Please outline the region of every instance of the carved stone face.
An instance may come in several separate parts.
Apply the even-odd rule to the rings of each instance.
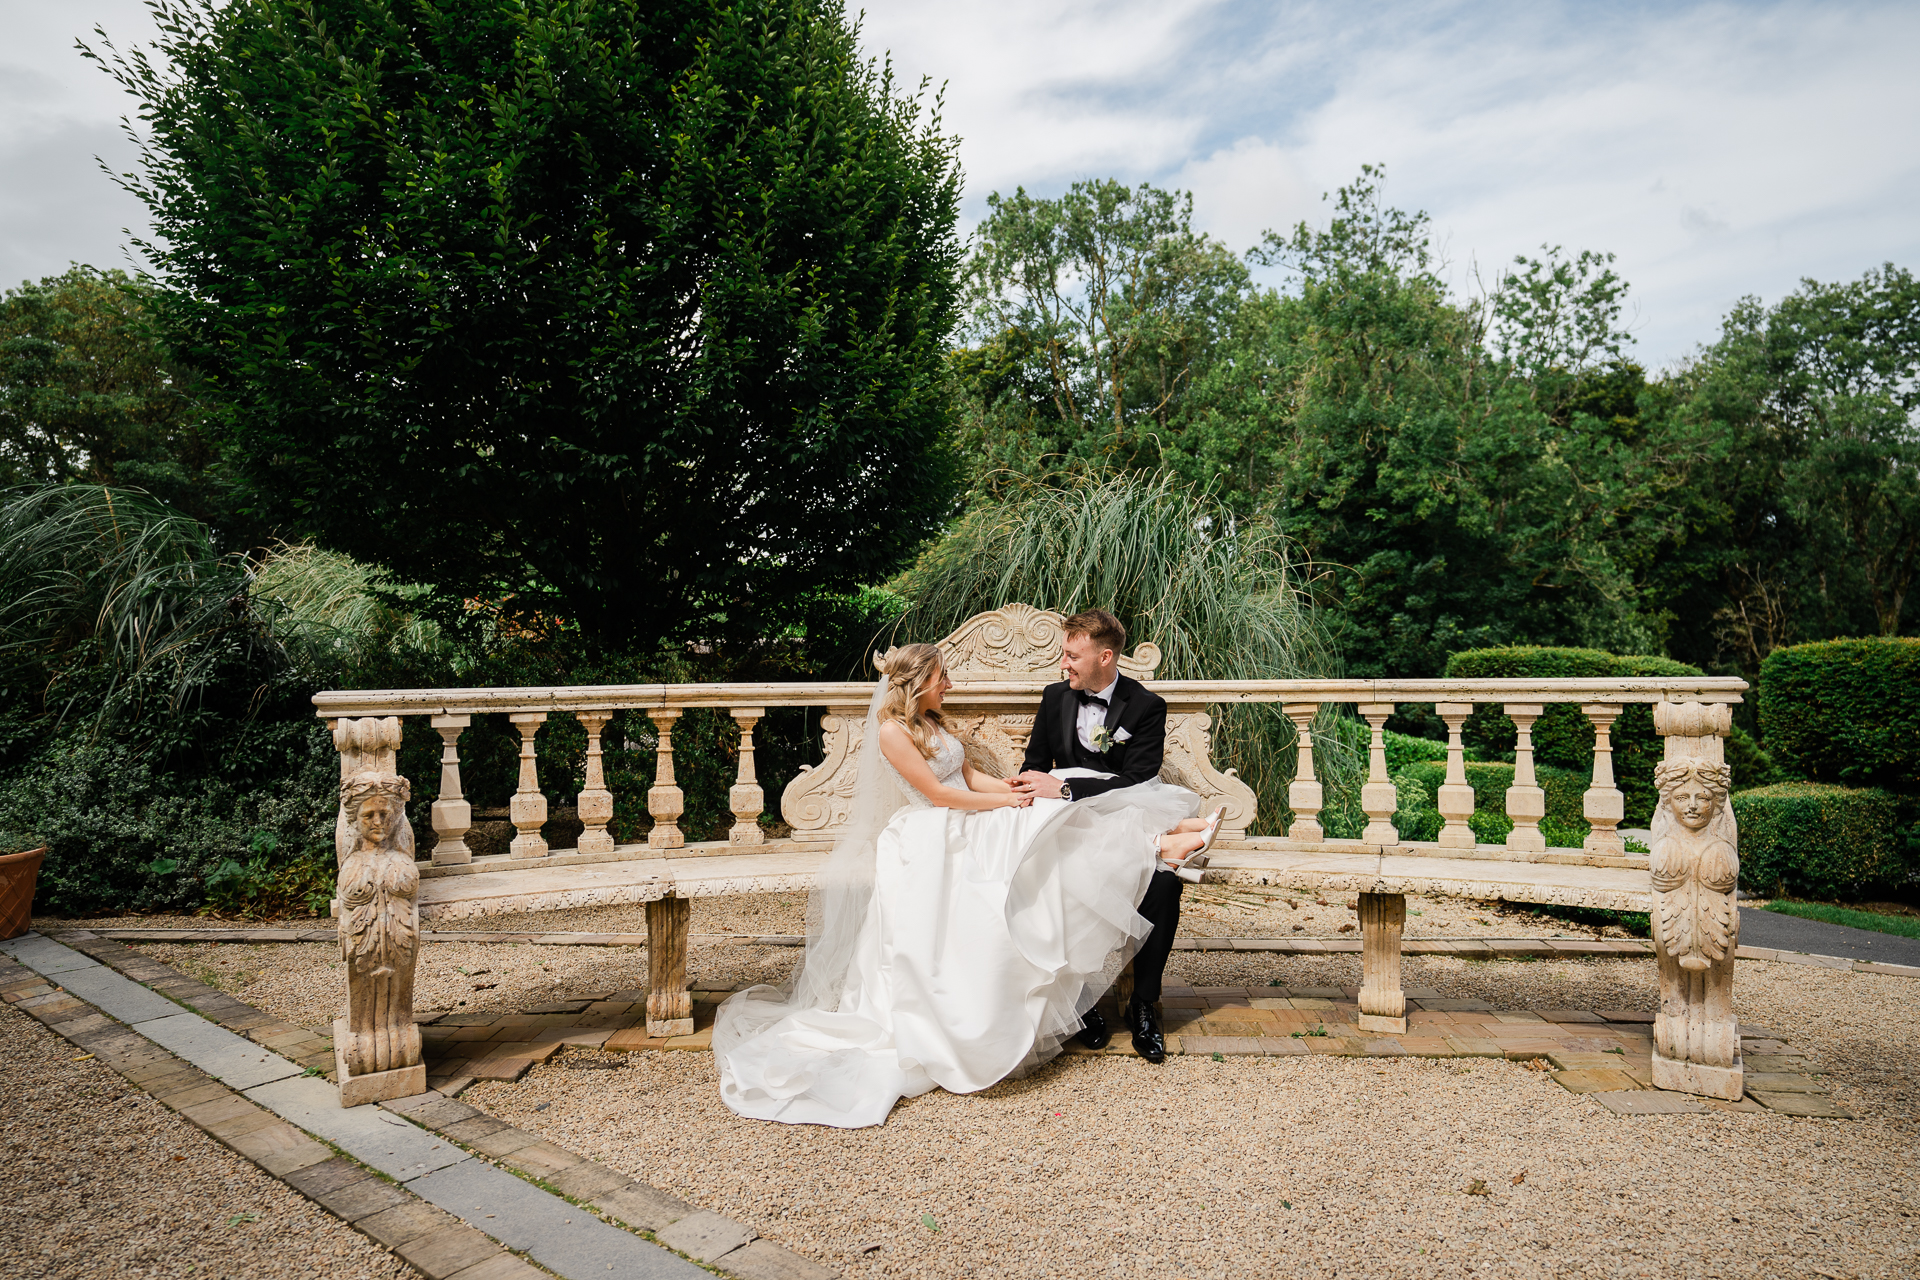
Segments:
[[[364,843],[376,847],[385,846],[394,828],[394,802],[390,797],[376,795],[367,797],[361,802],[357,815],[359,829]]]
[[[1702,831],[1711,820],[1716,806],[1712,790],[1706,783],[1694,778],[1687,778],[1674,786],[1667,799],[1670,809],[1683,826],[1692,831]]]

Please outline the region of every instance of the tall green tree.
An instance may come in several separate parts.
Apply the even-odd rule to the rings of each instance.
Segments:
[[[1640,373],[1622,360],[1625,338],[1617,323],[1624,287],[1602,254],[1522,256],[1483,298],[1457,299],[1448,293],[1432,259],[1427,215],[1396,210],[1383,200],[1383,173],[1371,166],[1335,195],[1329,223],[1269,234],[1253,257],[1290,273],[1291,285],[1248,304],[1173,465],[1231,488],[1249,485],[1244,502],[1274,506],[1286,530],[1322,566],[1351,668],[1366,674],[1438,673],[1452,650],[1499,642],[1576,643],[1637,651],[1658,645],[1658,624],[1637,589],[1635,572],[1685,471],[1641,438],[1632,407]]]
[[[1665,592],[1685,604],[1679,647],[1684,657],[1753,674],[1771,650],[1797,642],[1861,634],[1898,634],[1916,625],[1915,583],[1920,574],[1920,381],[1920,281],[1889,263],[1850,282],[1803,281],[1800,288],[1770,308],[1756,298],[1743,299],[1726,317],[1721,338],[1676,376],[1672,415],[1713,448],[1710,485],[1701,488],[1695,536],[1659,568]]]
[[[973,347],[955,354],[954,368],[966,407],[961,443],[976,477],[994,489],[996,468],[1025,477],[1079,468],[1154,468],[1161,445],[1186,417],[1185,403],[1249,283],[1247,268],[1230,249],[1192,229],[1192,194],[1102,180],[1076,182],[1058,199],[994,193],[967,268]]]
[[[66,272],[0,295],[0,485],[87,483],[142,488],[203,519],[217,519],[226,499],[217,443],[208,430],[195,373],[174,360],[161,341],[150,309],[152,287],[121,272],[76,265]]]
[[[206,374],[257,504],[290,535],[305,535],[454,597],[519,589],[619,641],[769,634],[821,595],[885,576],[947,515],[955,481],[941,363],[956,310],[958,172],[953,141],[887,71],[862,61],[838,0],[447,0],[154,0],[160,56],[103,54],[150,126],[141,173],[125,180],[150,208],[158,238],[147,249],[168,289],[164,313],[179,349]]]

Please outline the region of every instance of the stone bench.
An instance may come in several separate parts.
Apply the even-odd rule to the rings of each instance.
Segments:
[[[1405,1030],[1400,957],[1406,893],[1652,912],[1661,971],[1667,1064],[1659,1083],[1718,1096],[1739,1097],[1737,1037],[1726,1052],[1732,955],[1668,954],[1647,857],[1628,852],[1618,831],[1624,804],[1613,778],[1608,729],[1629,702],[1653,703],[1669,764],[1721,766],[1729,708],[1747,687],[1737,679],[1650,680],[1158,681],[1159,649],[1145,643],[1120,663],[1169,702],[1165,777],[1227,808],[1209,879],[1303,890],[1357,892],[1362,930],[1361,1026],[1383,1031]],[[400,937],[423,921],[469,920],[506,913],[620,903],[646,903],[649,945],[648,1034],[666,1036],[691,1031],[692,1003],[685,976],[688,905],[693,898],[807,890],[848,815],[870,684],[713,685],[326,692],[314,698],[320,715],[332,721],[345,781],[358,776],[360,791],[406,788],[394,771],[401,716],[426,716],[443,737],[441,788],[431,811],[437,843],[417,864],[406,820],[376,849],[343,803],[337,826],[343,885],[368,883],[364,867],[382,858],[419,876],[413,901],[395,896],[373,916],[335,904],[350,961],[357,936]],[[1042,687],[1056,678],[1062,616],[1018,605],[975,617],[941,642],[955,686],[945,706],[977,766],[1002,777],[1018,770]],[[1211,709],[1239,702],[1277,703],[1298,732],[1298,767],[1288,790],[1293,819],[1284,837],[1248,837],[1258,809],[1253,788],[1211,759]],[[677,825],[685,804],[674,774],[672,724],[689,707],[724,709],[741,725],[738,777],[729,798],[736,820],[726,841],[688,842]],[[1595,766],[1583,809],[1592,829],[1581,849],[1548,849],[1540,829],[1545,794],[1536,784],[1529,729],[1550,703],[1578,703],[1596,728]],[[476,713],[505,712],[523,735],[519,787],[509,808],[517,833],[508,855],[474,858],[463,841],[472,814],[460,788],[458,738]],[[1391,821],[1399,802],[1386,768],[1383,725],[1398,703],[1432,703],[1449,730],[1447,777],[1436,806],[1446,823],[1435,842],[1404,842]],[[1329,840],[1321,827],[1322,785],[1314,770],[1313,725],[1326,704],[1353,704],[1371,729],[1362,838]],[[654,824],[645,843],[616,844],[606,830],[613,808],[601,774],[600,733],[617,709],[641,709],[657,727],[657,772],[647,803]],[[1518,728],[1514,782],[1506,795],[1513,831],[1501,845],[1476,841],[1460,729],[1477,704],[1498,703]],[[769,840],[758,822],[766,800],[754,774],[752,728],[771,706],[822,707],[823,761],[792,780],[779,801],[791,837]],[[551,715],[576,715],[588,734],[584,787],[576,804],[584,829],[575,850],[550,850],[538,833],[548,814],[534,764],[534,735]],[[362,1045],[400,1043],[381,1028],[402,1016],[390,965],[348,963],[349,1008],[362,1010]],[[356,1096],[414,1087],[414,1068],[370,1055],[356,1071]],[[1711,808],[1707,835],[1732,839],[1732,814],[1723,802]],[[1655,840],[1680,830],[1680,848],[1703,840],[1656,818]],[[405,1015],[411,1018],[411,952],[405,960]],[[386,996],[364,999],[379,973]],[[1698,783],[1698,769],[1674,785]]]

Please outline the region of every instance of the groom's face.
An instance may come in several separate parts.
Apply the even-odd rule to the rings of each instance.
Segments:
[[[1063,643],[1062,667],[1071,688],[1098,693],[1112,683],[1116,662],[1113,649],[1097,647],[1091,639],[1084,635],[1067,635]]]

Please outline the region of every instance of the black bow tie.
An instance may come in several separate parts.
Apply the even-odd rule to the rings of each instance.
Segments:
[[[1097,704],[1103,707],[1109,707],[1108,699],[1097,694],[1083,690],[1073,690],[1081,705]]]

